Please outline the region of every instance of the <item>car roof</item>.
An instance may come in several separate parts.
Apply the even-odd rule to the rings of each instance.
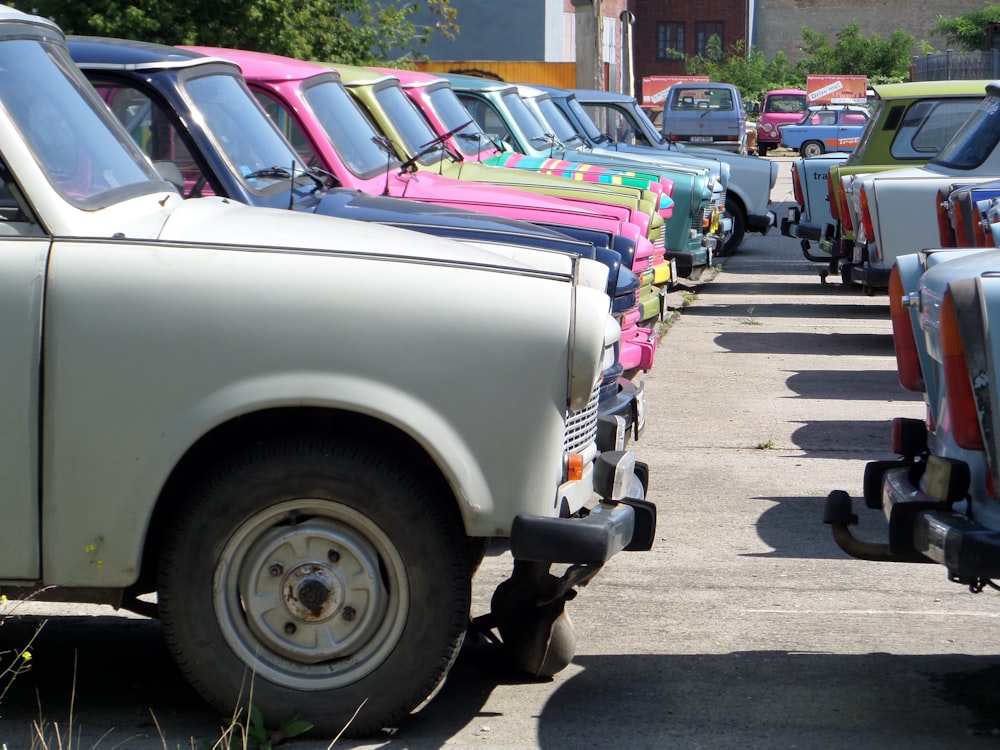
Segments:
[[[949,81],[926,81],[876,85],[872,87],[880,99],[887,99],[932,96],[937,97],[956,96],[985,95],[987,85],[993,82],[989,80],[951,80]]]

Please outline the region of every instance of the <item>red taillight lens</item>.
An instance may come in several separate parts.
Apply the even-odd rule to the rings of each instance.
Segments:
[[[800,177],[797,164],[793,162],[791,172],[791,178],[793,190],[793,195],[795,202],[804,208],[805,206],[804,194],[800,180]]]
[[[983,450],[984,444],[980,428],[978,414],[961,338],[959,326],[952,295],[947,292],[942,303],[940,318],[940,333],[947,409],[952,436],[959,446],[971,450]]]
[[[847,192],[843,185],[841,185],[838,192],[839,198],[839,205],[840,219],[842,226],[845,231],[854,231],[854,227],[848,205],[848,201]]]
[[[863,186],[859,186],[859,196],[860,216],[865,235],[869,243],[875,242],[875,238],[874,225],[869,205],[868,193]]]
[[[890,312],[893,334],[893,339],[900,385],[906,390],[914,392],[925,392],[925,385],[919,360],[914,331],[909,310],[903,303],[904,290],[898,266],[893,266],[889,281]]]
[[[838,192],[839,179],[836,172],[830,170],[827,176],[827,186],[829,209],[832,217],[834,221],[840,221],[840,210],[838,196]]]

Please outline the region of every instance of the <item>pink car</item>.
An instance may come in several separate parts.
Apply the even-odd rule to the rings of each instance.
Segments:
[[[807,108],[806,91],[797,89],[781,89],[767,92],[764,96],[756,124],[757,150],[759,156],[766,156],[767,150],[779,147],[781,139],[779,125],[795,123],[803,116]]]
[[[598,203],[584,204],[513,189],[456,180],[401,164],[391,146],[341,85],[336,72],[317,64],[263,53],[204,47],[185,47],[197,52],[227,59],[238,64],[251,91],[310,166],[329,171],[342,186],[373,194],[412,199],[445,207],[477,211],[543,224],[555,229],[582,227],[624,238],[636,248],[631,268],[637,274],[650,265],[655,251],[640,227],[630,221],[622,208]],[[658,338],[650,329],[636,326],[641,314],[635,308],[622,319],[621,365],[626,369],[647,369],[653,365]]]

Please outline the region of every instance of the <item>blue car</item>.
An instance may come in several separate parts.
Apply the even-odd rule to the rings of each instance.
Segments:
[[[799,122],[780,126],[781,146],[798,151],[803,157],[810,158],[830,152],[851,152],[858,144],[861,135],[868,120],[868,111],[863,107],[847,105],[829,105],[820,107],[810,107]]]

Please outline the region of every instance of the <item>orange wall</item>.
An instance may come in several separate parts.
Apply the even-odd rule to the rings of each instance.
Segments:
[[[514,62],[498,61],[432,61],[417,63],[417,69],[427,72],[461,73],[480,76],[485,71],[505,82],[544,85],[563,88],[576,88],[575,63]]]

